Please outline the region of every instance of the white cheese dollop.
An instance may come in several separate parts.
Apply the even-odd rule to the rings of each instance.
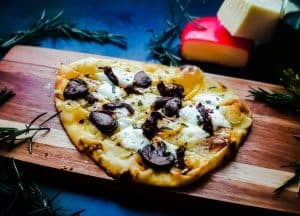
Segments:
[[[150,144],[149,140],[143,135],[143,133],[142,129],[135,129],[131,126],[128,127],[122,130],[121,131],[118,135],[119,138],[122,145],[127,148],[129,149],[133,149],[137,151],[142,148],[146,145]]]
[[[221,106],[217,106],[225,99],[217,95],[209,94],[200,94],[196,96],[195,97],[194,99],[197,103],[198,104],[199,102],[207,108],[212,110],[214,112],[210,113],[210,114],[212,121],[214,131],[215,130],[216,130],[220,127],[231,127],[230,123],[225,118],[223,114],[223,109]]]
[[[193,144],[204,138],[208,137],[209,135],[209,133],[208,133],[202,129],[202,128],[198,126],[188,125],[188,127],[183,128],[181,132],[181,138],[185,141]]]
[[[129,72],[124,71],[122,68],[114,68],[113,71],[116,76],[117,76],[120,86],[125,87],[129,85],[132,85],[134,78],[135,73]]]
[[[180,117],[182,122],[193,125],[198,125],[198,118],[200,118],[196,116],[200,116],[200,115],[195,106],[187,106],[185,107],[181,109],[180,108],[179,115]]]
[[[99,99],[103,99],[113,101],[120,100],[124,95],[125,97],[125,92],[120,88],[118,86],[114,86],[108,83],[109,82],[105,82],[98,87],[94,96],[95,96]]]

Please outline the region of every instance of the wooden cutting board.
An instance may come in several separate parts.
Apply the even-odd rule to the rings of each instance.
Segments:
[[[271,192],[294,174],[289,169],[281,166],[300,158],[300,142],[291,135],[300,134],[300,117],[293,113],[284,112],[273,109],[253,100],[248,95],[249,86],[273,90],[280,89],[279,86],[258,82],[208,74],[233,89],[240,97],[247,101],[253,113],[254,122],[251,132],[240,149],[234,160],[214,172],[206,178],[191,186],[183,189],[174,190],[174,193],[181,193],[192,196],[269,209],[300,214],[300,199],[296,198],[296,185],[289,188],[279,196],[274,196]],[[38,113],[47,112],[52,115],[55,111],[53,99],[53,88],[55,80],[57,67],[62,63],[66,64],[85,57],[96,55],[25,46],[17,46],[11,49],[0,63],[0,86],[6,86],[16,91],[16,96],[0,108],[0,127],[17,127],[24,128],[24,123],[29,123]],[[104,180],[114,181],[105,174],[95,163],[86,156],[78,152],[70,142],[57,118],[47,124],[51,128],[51,132],[44,136],[37,137],[33,146],[33,153],[29,154],[25,144],[9,152],[1,150],[0,155],[7,157],[13,157],[19,160],[44,166],[76,173],[83,175],[97,177],[99,181]]]

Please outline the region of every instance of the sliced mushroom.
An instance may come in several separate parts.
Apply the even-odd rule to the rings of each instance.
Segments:
[[[158,134],[159,128],[157,126],[157,121],[163,117],[160,113],[155,111],[150,114],[142,126],[144,136],[148,138],[150,140],[154,137],[157,132]]]
[[[111,134],[117,127],[118,126],[117,122],[113,117],[111,112],[107,111],[92,111],[89,116],[89,120],[102,132],[107,134]]]
[[[183,97],[184,90],[183,86],[174,83],[169,86],[167,86],[162,82],[160,82],[157,86],[157,88],[161,95],[167,97],[176,97],[183,98],[184,96]]]
[[[125,90],[127,94],[141,94],[141,92],[140,92],[136,89],[135,88],[133,85],[129,85],[125,87],[124,90]]]
[[[89,104],[93,104],[97,101],[99,100],[94,96],[94,95],[89,92],[85,95],[85,99]]]
[[[211,135],[213,135],[213,127],[211,118],[212,117],[208,114],[212,112],[211,110],[207,109],[200,103],[196,106],[196,108],[200,114],[200,117],[198,119],[198,126],[203,125],[203,129]]]
[[[121,102],[116,102],[118,103],[109,103],[103,104],[103,109],[106,110],[114,110],[120,108],[126,108],[130,114],[130,115],[134,114],[134,110],[130,104],[125,103]]]
[[[150,86],[152,81],[151,82],[151,78],[143,71],[141,71],[137,73],[134,76],[134,78],[133,85],[138,87],[145,88],[149,87]]]
[[[185,148],[182,146],[180,146],[180,147],[176,149],[176,161],[178,168],[183,169],[185,168],[185,163],[184,159],[185,153]]]
[[[166,149],[166,144],[161,141],[157,143],[156,142],[155,146],[152,144],[147,145],[142,148],[139,152],[144,162],[150,166],[155,169],[170,169],[174,163],[175,159],[175,157],[171,152],[167,152]]]
[[[154,109],[156,110],[160,109],[164,107],[168,100],[172,99],[172,97],[160,97],[156,98],[156,99],[154,103]]]
[[[164,107],[163,111],[166,116],[170,117],[175,115],[178,116],[179,114],[179,109],[181,108],[182,104],[181,99],[177,97],[175,97],[167,101]]]
[[[117,77],[113,72],[112,68],[108,66],[103,66],[105,67],[98,67],[102,69],[103,69],[105,74],[108,78],[113,84],[118,86],[119,82]]]
[[[78,78],[74,78],[76,79],[71,79],[64,90],[64,92],[63,94],[65,99],[74,99],[72,100],[83,98],[88,94],[88,88],[86,82]]]

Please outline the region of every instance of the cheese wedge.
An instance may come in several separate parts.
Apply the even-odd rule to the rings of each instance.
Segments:
[[[270,38],[276,27],[280,17],[280,13],[282,5],[282,0],[225,0],[221,6],[217,14],[218,17],[221,22],[227,29],[232,35],[245,38],[263,41],[267,41]]]
[[[253,44],[251,40],[235,37],[231,36],[229,32],[221,25],[217,17],[202,17],[193,20],[185,26],[182,32],[181,37],[181,54],[185,59],[193,61],[199,61],[219,64],[222,65],[234,67],[242,67],[246,65],[248,61],[249,55],[250,50]]]

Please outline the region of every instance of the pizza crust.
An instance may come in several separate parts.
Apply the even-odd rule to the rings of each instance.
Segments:
[[[87,103],[81,100],[72,101],[64,99],[63,92],[70,79],[89,76],[96,79],[97,68],[102,66],[116,64],[122,64],[129,65],[129,68],[135,68],[142,69],[146,72],[152,74],[151,78],[155,81],[151,85],[156,85],[159,79],[163,79],[167,82],[179,80],[178,83],[184,86],[191,85],[182,76],[182,74],[178,75],[178,69],[171,68],[164,66],[151,64],[105,60],[93,58],[88,58],[73,63],[68,66],[62,65],[58,71],[55,87],[55,102],[57,110],[61,112],[60,117],[61,122],[69,137],[72,142],[81,152],[85,152],[111,176],[118,179],[127,179],[139,183],[164,187],[176,187],[189,184],[222,164],[226,158],[230,157],[235,154],[242,141],[247,134],[252,123],[251,113],[247,105],[241,100],[236,97],[232,92],[228,91],[226,87],[207,77],[199,70],[197,78],[199,82],[192,83],[194,86],[188,86],[185,100],[189,100],[200,92],[208,91],[213,94],[224,94],[227,98],[222,101],[222,107],[224,107],[224,116],[231,124],[229,143],[216,152],[207,152],[202,154],[186,149],[184,161],[187,167],[184,171],[174,166],[169,170],[156,170],[144,163],[139,153],[135,150],[125,148],[114,141],[108,136],[102,133],[87,119],[91,108],[87,109]],[[165,70],[170,70],[169,74],[165,77],[161,76]],[[194,73],[193,69],[187,68],[190,70]],[[189,75],[190,80],[193,75]]]

